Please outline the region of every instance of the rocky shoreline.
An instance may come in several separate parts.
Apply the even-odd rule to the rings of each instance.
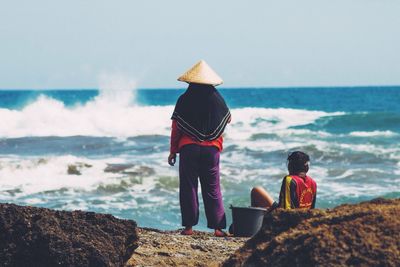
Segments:
[[[98,214],[91,212],[75,211],[71,212],[32,207],[19,206],[12,204],[0,204],[0,266],[123,266],[138,246],[137,224],[133,221],[118,219],[108,214]]]
[[[371,201],[353,205],[343,205],[331,210],[293,211],[277,210],[265,216],[262,229],[252,238],[227,237],[223,238],[214,237],[211,232],[197,232],[192,236],[181,236],[178,231],[162,231],[155,229],[139,228],[134,221],[118,219],[110,215],[79,211],[70,212],[31,207],[24,207],[11,204],[0,204],[0,261],[2,266],[225,266],[400,266],[400,199],[376,199]]]
[[[313,210],[307,211],[295,210],[289,211],[277,210],[265,216],[262,229],[250,239],[223,264],[224,267],[239,266],[394,266],[400,266],[400,199],[377,199],[353,205],[344,204],[331,210]]]
[[[160,231],[156,229],[139,228],[138,231],[139,238],[138,247],[135,251],[130,259],[127,263],[127,266],[218,266],[227,259],[248,240],[248,238],[232,237],[226,237],[222,238],[214,237],[212,232],[203,232],[195,231],[193,236],[186,236],[180,235],[180,231]]]

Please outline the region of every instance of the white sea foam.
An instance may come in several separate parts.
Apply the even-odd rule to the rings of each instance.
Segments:
[[[392,189],[387,187],[387,186],[375,184],[368,184],[364,185],[359,183],[348,183],[344,184],[340,182],[319,183],[317,182],[319,190],[318,191],[318,198],[326,200],[330,199],[336,202],[341,198],[353,198],[371,196],[369,197],[377,196],[377,193],[382,194],[388,193],[392,192]]]
[[[366,144],[347,144],[341,143],[343,144],[338,144],[336,145],[342,149],[348,149],[353,151],[362,152],[366,152],[380,154],[384,154],[388,156],[389,157],[397,154],[400,152],[400,148],[398,147],[385,147],[380,145]]]
[[[170,116],[173,110],[173,106],[142,106],[135,103],[134,90],[102,90],[100,94],[93,100],[79,106],[67,107],[60,101],[41,95],[36,101],[26,106],[21,110],[0,109],[0,115],[4,127],[0,127],[0,137],[10,138],[32,136],[74,136],[78,135],[91,136],[102,136],[124,138],[131,136],[148,135],[169,135],[170,123]],[[343,114],[338,112],[334,113],[328,113],[320,111],[312,111],[280,108],[276,109],[262,108],[239,108],[232,110],[233,121],[228,127],[226,137],[236,140],[245,140],[258,133],[271,133],[289,135],[294,133],[301,134],[307,134],[307,130],[289,129],[290,127],[308,124],[313,122],[317,119],[326,116],[333,116]]]
[[[73,136],[77,135],[94,136],[102,136],[123,137],[143,135],[167,134],[170,125],[169,116],[172,112],[173,106],[139,106],[129,105],[125,102],[119,102],[114,99],[110,101],[101,94],[95,100],[84,105],[71,108],[65,107],[62,102],[42,96],[35,102],[27,106],[20,111],[4,109],[0,109],[0,116],[5,126],[0,128],[0,137],[48,136]],[[124,99],[122,96],[117,99]]]
[[[272,109],[268,108],[241,108],[241,109],[232,109],[232,122],[227,133],[227,137],[237,140],[243,140],[247,139],[252,135],[256,133],[282,133],[282,131],[286,131],[291,127],[305,125],[309,124],[320,118],[327,116],[335,116],[342,115],[342,112],[329,113],[320,111],[313,111],[283,108]]]
[[[66,155],[68,156],[62,156],[42,158],[19,158],[17,157],[1,158],[0,163],[0,185],[1,183],[0,198],[4,201],[22,200],[27,204],[33,205],[46,203],[54,198],[59,202],[66,202],[61,208],[70,209],[85,209],[90,206],[90,198],[87,197],[92,193],[96,195],[96,201],[101,201],[105,203],[96,204],[97,208],[105,207],[118,209],[126,205],[126,198],[121,202],[118,198],[119,190],[132,194],[132,201],[139,197],[147,199],[149,198],[150,191],[154,189],[157,183],[157,175],[153,176],[148,176],[144,179],[137,178],[137,182],[133,182],[129,172],[140,172],[140,162],[135,161],[133,167],[125,170],[127,174],[121,173],[105,172],[105,168],[110,164],[123,164],[127,163],[132,164],[132,160],[128,162],[123,158],[91,159],[85,158]],[[176,177],[176,169],[166,167],[161,164],[152,164],[151,167],[154,168],[159,175]],[[67,170],[70,165],[76,166],[81,174],[79,175],[68,174]],[[111,198],[106,194],[112,194]]]
[[[397,136],[398,134],[394,132],[390,131],[373,131],[369,132],[361,131],[354,131],[356,132],[352,132],[348,135],[358,137],[380,137],[378,136],[388,137]]]
[[[59,190],[64,188],[78,190],[93,190],[95,186],[102,182],[107,181],[113,174],[105,175],[103,171],[106,166],[105,160],[92,160],[79,158],[72,156],[59,156],[40,160],[34,159],[2,159],[2,167],[0,171],[0,181],[2,185],[2,191],[11,190],[18,188],[22,194],[27,195],[48,191]],[[93,167],[81,169],[82,175],[67,175],[68,165],[83,161]],[[107,162],[111,162],[114,160],[109,160]]]

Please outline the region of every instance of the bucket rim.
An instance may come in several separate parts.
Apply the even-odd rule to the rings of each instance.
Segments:
[[[265,212],[267,211],[267,209],[258,207],[249,207],[251,206],[247,207],[236,207],[232,205],[230,205],[230,209],[239,209],[254,210],[266,211]]]

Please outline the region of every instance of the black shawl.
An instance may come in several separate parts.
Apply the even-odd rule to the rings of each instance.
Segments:
[[[178,128],[186,134],[201,142],[214,140],[221,136],[227,124],[230,120],[231,114],[223,98],[215,88],[215,87],[211,85],[197,84],[191,83],[185,93],[180,96],[177,102],[171,119],[173,119],[177,121]]]

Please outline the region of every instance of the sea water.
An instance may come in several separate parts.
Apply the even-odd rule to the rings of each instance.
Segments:
[[[170,119],[177,98],[185,90],[172,89],[140,90],[4,90],[0,91],[0,202],[5,202],[66,210],[80,210],[110,213],[118,217],[136,220],[140,226],[173,229],[180,227],[180,211],[178,197],[178,166],[171,167],[166,163],[169,151]],[[353,88],[281,88],[271,89],[259,88],[219,89],[232,112],[232,122],[227,126],[224,136],[224,149],[221,155],[221,180],[225,207],[230,222],[229,205],[248,206],[250,202],[249,193],[253,186],[263,186],[277,199],[283,176],[287,173],[286,158],[290,151],[301,150],[311,155],[311,168],[309,174],[316,180],[318,187],[317,208],[331,208],[343,203],[354,203],[378,197],[400,198],[400,87],[357,87]],[[202,205],[198,230],[207,228]]]

